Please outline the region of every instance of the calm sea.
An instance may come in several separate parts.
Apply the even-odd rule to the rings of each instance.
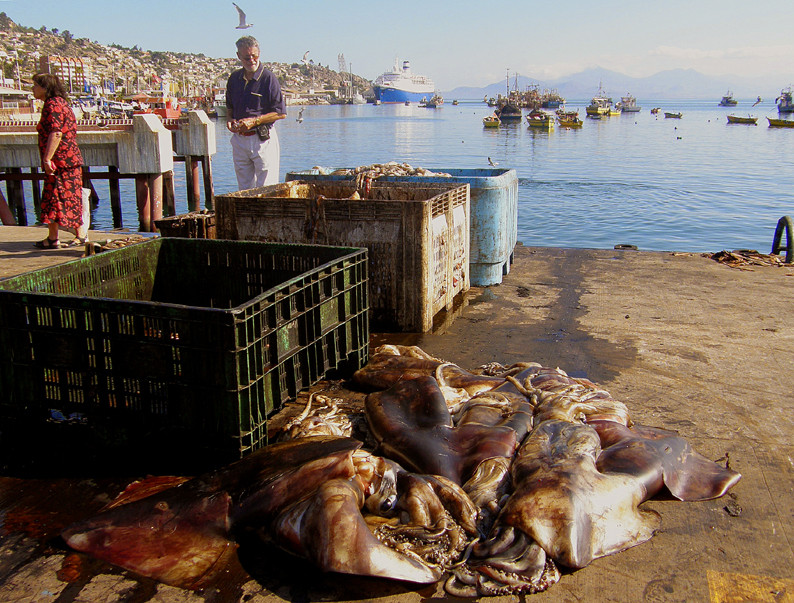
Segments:
[[[286,173],[315,167],[351,167],[392,160],[429,168],[488,168],[488,156],[500,167],[516,168],[519,180],[518,240],[532,246],[611,248],[617,244],[632,244],[643,250],[707,251],[746,248],[769,252],[778,218],[794,213],[794,130],[767,127],[766,116],[779,117],[772,100],[752,108],[752,100],[741,100],[735,108],[718,107],[716,101],[657,101],[640,99],[641,113],[585,121],[582,130],[555,129],[549,132],[527,128],[526,122],[504,125],[497,129],[483,129],[482,118],[492,112],[483,102],[462,102],[454,107],[449,99],[437,110],[405,105],[306,106],[301,123],[296,120],[299,107],[289,107],[289,116],[278,124],[282,152],[281,181]],[[212,159],[216,195],[236,190],[227,130],[221,120],[216,126],[218,152]],[[101,183],[96,184],[101,200],[92,217],[96,228],[112,228],[110,208]],[[125,227],[138,228],[133,189],[126,182],[122,191]],[[186,212],[183,164],[176,165],[177,213]],[[758,126],[727,124],[728,113],[759,116]],[[683,113],[682,119],[669,119],[649,113],[652,107]],[[578,108],[583,119],[588,100],[567,102],[568,109]]]

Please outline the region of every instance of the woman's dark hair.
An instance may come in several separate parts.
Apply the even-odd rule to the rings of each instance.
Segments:
[[[56,75],[47,73],[41,73],[34,75],[33,82],[40,86],[46,90],[46,100],[55,97],[60,97],[68,101],[68,95],[61,81]]]

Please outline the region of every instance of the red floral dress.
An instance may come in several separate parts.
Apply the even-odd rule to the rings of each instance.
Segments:
[[[43,160],[49,134],[56,131],[62,132],[62,137],[53,157],[54,174],[45,177],[41,200],[41,222],[47,224],[55,221],[63,228],[76,228],[82,224],[82,157],[76,141],[77,128],[74,114],[66,100],[60,97],[54,97],[46,100],[42,109],[41,118],[37,126],[39,150]]]

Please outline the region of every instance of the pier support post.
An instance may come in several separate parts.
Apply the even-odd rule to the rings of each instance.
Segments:
[[[34,210],[36,215],[40,215],[41,205],[41,185],[39,179],[35,177],[31,181],[31,187],[33,200]],[[31,174],[35,176],[39,174],[39,168],[33,167],[31,170]]]
[[[185,170],[185,183],[187,202],[188,211],[197,211],[199,208],[199,202],[195,196],[195,189],[193,179],[194,174],[192,168],[192,161],[190,156],[184,156]]]
[[[91,170],[90,166],[83,166],[83,187],[91,190],[90,200],[92,204],[96,204],[98,202],[99,198],[90,175]]]
[[[16,180],[8,180],[7,186],[8,198],[10,206],[16,217],[17,224],[21,226],[28,226],[25,204],[23,182],[17,178]],[[11,174],[21,174],[21,168],[9,168],[8,171]]]
[[[4,225],[16,225],[16,221],[12,212],[8,205],[6,200],[1,190],[0,191],[0,222]]]
[[[113,219],[113,226],[117,229],[123,228],[123,223],[121,207],[120,183],[118,178],[119,170],[117,166],[109,166],[109,188],[111,208]]]
[[[155,222],[163,217],[163,174],[153,174],[149,176],[150,210],[150,231],[155,231],[156,227]]]
[[[164,214],[168,216],[172,216],[176,215],[175,197],[174,178],[174,171],[169,171],[163,174],[163,202]]]
[[[200,173],[200,168],[198,159],[192,155],[190,158],[190,163],[192,171],[193,191],[194,195],[195,205],[194,211],[200,211],[201,190]]]
[[[205,194],[205,207],[208,209],[214,209],[214,188],[212,175],[211,156],[205,154],[202,158],[202,165]]]
[[[186,183],[188,207],[188,211],[200,211],[201,187],[199,180],[199,166],[194,156],[190,155],[185,155],[186,179]]]
[[[136,197],[139,219],[139,231],[144,232],[152,232],[151,213],[151,202],[149,182],[149,174],[140,174],[135,177],[136,189]]]

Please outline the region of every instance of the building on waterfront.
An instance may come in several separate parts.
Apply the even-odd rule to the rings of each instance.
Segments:
[[[33,95],[28,91],[0,85],[0,120],[11,119],[30,119],[34,111],[33,106]]]
[[[71,57],[64,57],[56,55],[46,55],[39,58],[39,72],[44,73],[49,73],[57,76],[63,83],[65,87],[70,94],[81,93],[88,91],[90,82],[90,69],[82,59]]]

